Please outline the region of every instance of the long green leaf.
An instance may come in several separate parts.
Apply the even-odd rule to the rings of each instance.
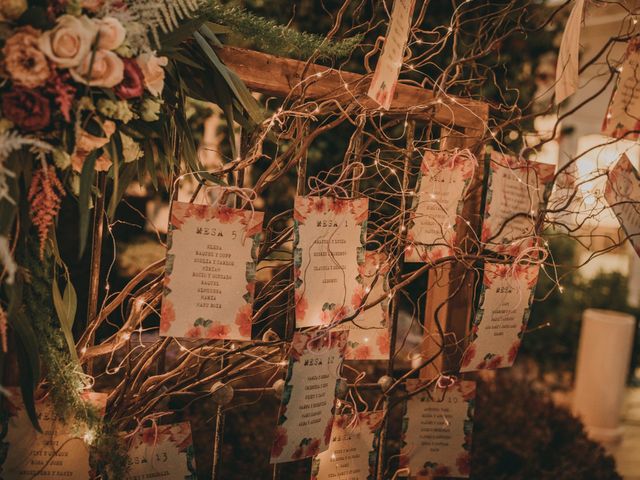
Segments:
[[[79,205],[79,257],[81,258],[84,252],[86,245],[89,227],[89,204],[91,188],[95,174],[95,163],[101,150],[93,150],[86,158],[81,171],[79,197],[78,201]]]
[[[77,305],[77,295],[72,284],[69,280],[65,289],[64,296],[60,294],[57,278],[53,278],[52,293],[54,306],[66,341],[68,346],[71,357],[74,362],[78,361],[75,343],[72,331]]]

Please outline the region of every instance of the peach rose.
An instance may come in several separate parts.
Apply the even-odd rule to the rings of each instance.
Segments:
[[[124,77],[124,64],[121,58],[116,54],[108,50],[101,49],[96,51],[95,55],[89,54],[85,57],[79,66],[70,70],[71,75],[77,82],[99,87],[112,88],[121,82]]]
[[[162,92],[164,85],[165,73],[164,68],[168,63],[168,57],[158,57],[151,53],[144,53],[139,55],[136,60],[143,73],[145,86],[150,93],[155,96],[159,96]]]
[[[68,68],[78,66],[85,58],[90,51],[92,43],[96,35],[97,31],[95,26],[91,20],[86,16],[76,17],[69,15],[63,15],[58,18],[56,28],[45,32],[39,37],[39,46],[41,51],[52,61],[59,67]]]
[[[103,122],[102,127],[105,137],[99,137],[91,134],[83,129],[78,129],[76,135],[76,143],[75,150],[71,158],[71,163],[74,170],[81,173],[85,158],[94,150],[102,147],[108,143],[111,137],[116,130],[116,126],[113,121],[107,120]],[[95,170],[100,171],[106,171],[110,168],[111,160],[104,154],[96,160]]]
[[[99,37],[98,38],[98,49],[114,50],[121,46],[125,39],[126,35],[126,31],[118,19],[111,17],[105,17],[101,19],[95,20],[95,24],[98,30]]]
[[[44,85],[51,73],[48,62],[45,56],[38,48],[38,39],[41,32],[29,26],[26,26],[19,29],[7,40],[3,49],[5,67],[14,82],[19,85],[29,88],[35,88]]]

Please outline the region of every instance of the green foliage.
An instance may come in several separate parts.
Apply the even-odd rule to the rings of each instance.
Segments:
[[[362,40],[364,36],[358,35],[338,41],[332,41],[323,36],[299,31],[280,24],[273,20],[261,17],[236,6],[222,4],[215,1],[208,8],[208,16],[214,22],[225,26],[258,49],[266,52],[282,56],[303,59],[308,58],[317,53],[321,58],[338,59],[349,56]]]
[[[550,242],[550,250],[557,264],[562,292],[555,286],[555,280],[542,272],[536,291],[536,298],[548,295],[544,300],[534,303],[528,327],[532,332],[525,334],[521,352],[534,358],[543,372],[557,370],[573,371],[576,359],[583,311],[588,308],[598,308],[626,312],[639,316],[640,313],[629,306],[627,300],[628,289],[626,277],[617,272],[601,272],[590,279],[585,279],[579,272],[564,266],[574,264],[575,243],[565,237],[554,237]],[[638,358],[633,358],[633,364],[638,364]],[[637,337],[636,344],[640,341]]]

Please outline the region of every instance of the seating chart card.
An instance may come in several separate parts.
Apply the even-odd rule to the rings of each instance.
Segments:
[[[353,304],[357,293],[363,286],[364,280],[360,275],[360,266],[364,264],[365,258],[366,227],[368,212],[368,199],[341,199],[329,197],[299,197],[295,198],[294,215],[294,254],[295,308],[296,328],[333,324],[354,313],[361,303]]]
[[[316,456],[312,464],[311,480],[366,480],[370,478],[375,478],[375,471],[377,454],[376,447],[377,436],[381,426],[384,415],[384,411],[375,411],[352,415],[338,415],[334,417],[331,439],[328,450]]]
[[[281,463],[314,456],[326,450],[329,445],[333,422],[336,384],[339,378],[349,331],[332,332],[324,331],[295,332],[291,347],[289,365],[279,412],[279,416],[271,453],[271,463]]]
[[[373,99],[386,110],[390,108],[403,62],[404,53],[407,43],[411,25],[411,20],[416,0],[394,0],[391,16],[381,55],[380,55],[372,81],[368,91],[368,96]]]
[[[409,397],[406,403],[406,409],[403,421],[403,445],[401,453],[401,466],[410,468],[410,478],[420,479],[425,478],[444,477],[469,478],[471,468],[470,459],[476,385],[473,381],[458,380],[444,389],[434,385]],[[409,393],[418,391],[422,386],[419,379],[408,379],[406,388]]]
[[[255,267],[264,213],[232,208],[223,205],[213,206],[173,202],[171,215],[164,283],[164,294],[161,312],[160,335],[170,337],[250,340],[253,298],[255,283]]]
[[[452,255],[456,240],[456,234],[463,203],[463,198],[477,166],[477,159],[468,149],[452,152],[441,152],[427,151],[422,161],[417,193],[414,197],[414,208],[407,238],[408,246],[405,252],[405,261],[410,262],[430,262],[446,256]]]
[[[129,450],[129,470],[125,480],[167,479],[197,480],[193,447],[190,424],[186,421],[178,424],[157,426],[142,429],[133,437]]]
[[[622,64],[617,83],[614,89],[607,113],[603,123],[602,131],[608,136],[632,140],[637,139],[640,133],[640,39],[634,37],[628,42],[625,60]]]
[[[511,156],[500,154],[494,151],[491,156],[488,190],[481,239],[487,249],[500,253],[517,256],[524,248],[534,246],[536,242],[536,219],[551,191],[555,168],[553,165],[517,159]]]
[[[53,480],[59,479],[90,480],[89,448],[96,433],[88,430],[73,430],[71,426],[60,422],[57,418],[52,404],[46,400],[36,402],[36,409],[42,433],[38,433],[34,428],[24,407],[20,393],[17,389],[11,389],[11,398],[3,398],[2,430],[7,435],[0,442],[0,478],[8,480],[27,480],[38,478]],[[84,396],[85,400],[103,412],[108,394],[88,392]]]
[[[633,246],[636,252],[640,257],[640,176],[637,170],[633,166],[626,155],[623,154],[614,167],[610,170],[604,193],[605,199],[616,215],[623,229]]]
[[[460,372],[509,367],[514,363],[530,313],[530,308],[539,271],[539,265],[521,264],[510,265],[490,263],[485,263],[482,290],[479,306],[474,319],[470,338],[471,342],[464,353],[461,362]]]

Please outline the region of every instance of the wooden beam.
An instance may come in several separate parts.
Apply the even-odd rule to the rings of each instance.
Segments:
[[[366,110],[378,110],[378,105],[366,95],[372,76],[344,71],[292,59],[284,58],[250,50],[226,46],[215,49],[221,60],[240,77],[250,90],[282,98],[303,96],[309,100],[338,100],[341,104],[356,103]],[[485,124],[488,117],[488,105],[482,102],[450,96],[442,96],[440,100],[435,100],[433,91],[399,82],[388,115],[408,116],[413,119],[432,120],[446,127],[476,128]]]

